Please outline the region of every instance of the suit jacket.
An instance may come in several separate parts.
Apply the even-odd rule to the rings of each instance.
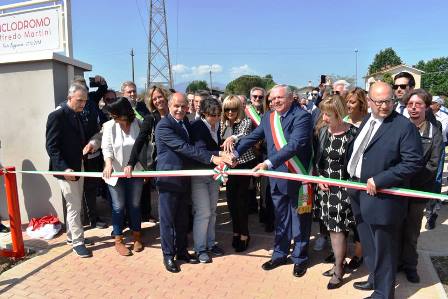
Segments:
[[[218,138],[218,143],[213,139],[210,132],[208,128],[202,119],[198,119],[191,124],[191,136],[190,134],[191,142],[198,148],[204,150],[209,151],[213,153],[213,155],[219,155],[221,140],[220,131],[219,127],[217,132]],[[198,162],[194,162],[193,168],[199,169],[204,168],[204,164]],[[209,161],[206,164],[206,168],[213,168],[214,164]],[[219,122],[215,125],[219,126]]]
[[[190,125],[187,118],[184,118],[184,123],[188,133],[185,130],[169,113],[167,116],[161,119],[157,125],[155,134],[156,138],[157,156],[157,161],[156,170],[160,171],[165,170],[178,170],[187,169],[189,160],[192,159],[205,164],[210,163],[212,153],[198,148],[192,145],[190,140],[191,132]],[[187,190],[189,177],[162,177],[156,179],[156,186],[161,190],[168,191],[183,192]]]
[[[420,135],[416,127],[405,117],[394,111],[383,122],[364,151],[361,170],[361,175],[360,182],[366,182],[372,176],[377,189],[395,187],[410,188],[410,178],[422,168],[422,146],[420,140]],[[384,225],[391,225],[398,224],[403,221],[406,216],[408,202],[406,197],[402,197],[379,193],[375,196],[368,195],[365,191],[357,192],[349,189],[349,193],[356,204],[352,204],[353,212],[356,218],[361,216],[364,221],[369,224]],[[347,152],[348,162],[353,150],[353,145],[357,137],[349,144]],[[358,136],[370,116],[370,113],[364,120],[359,129]]]
[[[235,149],[240,156],[259,140],[264,139],[267,145],[267,158],[273,165],[272,170],[282,172],[289,172],[285,162],[294,156],[297,156],[305,167],[308,167],[311,159],[312,129],[311,115],[307,112],[298,107],[294,102],[282,122],[282,128],[288,144],[279,151],[276,150],[272,135],[272,129],[270,125],[270,115],[275,112],[269,111],[264,114],[258,127],[248,135],[241,138]],[[279,191],[292,197],[297,197],[299,188],[301,183],[297,181],[272,178],[270,178],[271,186],[271,190],[277,187]]]
[[[75,171],[81,171],[82,160],[83,158],[82,151],[87,142],[86,136],[79,130],[83,130],[78,122],[76,113],[64,103],[54,111],[49,114],[46,126],[46,149],[50,158],[49,171],[64,171],[67,169],[72,169]],[[60,179],[64,179],[64,176],[55,176]]]

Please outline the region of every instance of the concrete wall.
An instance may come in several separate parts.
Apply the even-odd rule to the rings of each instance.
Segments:
[[[6,166],[14,166],[18,169],[29,170],[48,170],[49,159],[45,149],[45,130],[48,114],[56,108],[57,104],[65,100],[67,93],[68,81],[67,64],[54,60],[41,61],[0,64],[0,117],[1,165]],[[32,218],[52,214],[57,215],[62,222],[63,220],[62,195],[54,177],[39,175],[22,175],[18,174],[17,180],[22,221],[26,223]],[[0,178],[0,215],[3,220],[8,217],[5,205],[4,179]],[[78,69],[75,73],[84,73]]]

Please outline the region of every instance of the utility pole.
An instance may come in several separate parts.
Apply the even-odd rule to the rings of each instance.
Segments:
[[[134,55],[135,57],[134,52],[132,47],[131,51],[130,56],[131,54],[132,70],[132,82],[136,83],[135,82],[134,67]]]
[[[164,85],[169,88],[173,88],[173,83],[170,59],[168,41],[167,25],[165,5],[165,0],[150,0],[149,23],[148,54],[148,66],[147,87],[149,88],[154,85]]]
[[[212,88],[212,71],[211,68],[209,72],[210,80],[210,89],[209,87],[210,91],[211,95],[213,91]]]
[[[355,51],[355,87],[357,87],[358,86],[357,81],[357,68],[358,68],[357,66],[358,62],[357,64],[358,56],[358,49],[353,50]]]

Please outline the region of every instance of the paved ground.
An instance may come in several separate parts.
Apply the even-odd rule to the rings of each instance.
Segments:
[[[26,246],[41,250],[39,255],[0,275],[0,298],[330,298],[366,298],[370,293],[355,290],[352,286],[353,282],[366,279],[365,268],[344,277],[345,284],[339,289],[330,291],[325,288],[329,279],[321,275],[330,265],[321,263],[328,251],[316,253],[311,250],[311,265],[306,275],[301,278],[292,277],[292,265],[284,266],[268,272],[261,270],[261,264],[268,260],[273,239],[272,234],[264,233],[256,215],[251,215],[250,221],[252,241],[247,252],[243,254],[235,254],[230,246],[231,230],[227,208],[224,202],[220,200],[217,230],[217,239],[226,252],[225,256],[214,259],[212,264],[198,265],[183,264],[181,273],[175,274],[169,273],[163,268],[158,226],[148,223],[144,225],[144,240],[147,246],[144,251],[128,258],[116,255],[110,235],[110,229],[101,230],[97,229],[89,230],[85,233],[96,242],[92,249],[95,257],[88,259],[80,259],[73,254],[70,247],[65,244],[65,234],[51,241],[33,240],[26,240]],[[396,290],[396,298],[447,298],[429,259],[429,255],[448,255],[448,208],[444,205],[435,230],[427,232],[423,227],[419,245],[420,253],[419,270],[422,280],[420,284],[409,284],[403,275],[399,273]],[[10,239],[7,233],[0,240],[3,244]],[[313,226],[313,240],[317,228]]]

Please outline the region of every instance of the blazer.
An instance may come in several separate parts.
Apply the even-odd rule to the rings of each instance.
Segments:
[[[195,160],[201,163],[206,164],[210,163],[213,152],[202,150],[192,145],[190,138],[192,131],[188,119],[184,117],[184,123],[188,133],[185,130],[170,114],[160,120],[156,127],[155,135],[156,139],[157,155],[156,171],[173,170],[177,170],[188,169],[189,164],[189,160]],[[156,179],[156,186],[161,190],[175,192],[185,192],[187,189],[189,177],[161,177]]]
[[[114,171],[117,172],[123,171],[124,167],[127,166],[131,154],[132,148],[125,148],[123,143],[123,139],[122,130],[119,124],[114,121],[115,120],[111,120],[103,124],[103,130],[101,146],[103,154],[105,161],[108,157],[112,159],[112,166]],[[136,117],[131,124],[130,131],[130,135],[132,139],[136,140],[140,130],[139,120]],[[113,177],[105,181],[110,185],[115,186],[116,182],[118,181],[118,177]],[[138,163],[136,163],[135,168],[136,171],[143,170],[142,166]]]
[[[395,187],[410,188],[410,178],[419,171],[423,165],[422,160],[422,145],[420,139],[420,135],[416,127],[405,117],[394,111],[383,121],[383,122],[365,149],[362,161],[360,182],[365,182],[372,177],[375,183],[377,189]],[[404,197],[378,193],[374,196],[370,196],[364,191],[359,192],[349,189],[349,194],[356,204],[351,206],[356,219],[361,216],[364,221],[369,224],[384,225],[395,225],[401,223],[406,216],[408,200]],[[353,151],[353,144],[357,137],[356,136],[348,146],[346,163],[347,165]],[[370,116],[370,114],[365,117],[358,131],[358,136]]]
[[[46,149],[50,159],[49,168],[50,171],[64,171],[67,169],[72,169],[75,171],[81,171],[82,162],[83,156],[82,151],[88,140],[86,138],[85,133],[81,133],[82,128],[82,124],[76,119],[80,116],[67,106],[67,103],[63,103],[50,113],[47,120],[46,129]],[[60,179],[66,180],[63,176],[54,176]]]
[[[270,115],[275,112],[271,111],[266,112],[262,117],[260,125],[248,135],[240,139],[235,149],[240,156],[256,143],[258,140],[265,139],[267,146],[267,158],[272,164],[272,170],[282,172],[289,172],[285,162],[294,156],[297,156],[305,167],[309,166],[311,161],[312,145],[312,123],[310,114],[297,106],[297,104],[293,103],[282,122],[282,128],[288,144],[279,151],[276,150],[272,135],[272,129],[270,125]],[[302,184],[298,181],[270,178],[272,192],[276,187],[282,193],[291,197],[297,197],[299,188]]]
[[[216,124],[218,127],[217,133],[218,137],[218,143],[213,139],[209,130],[207,126],[202,119],[198,119],[191,124],[191,133],[190,137],[192,144],[199,149],[208,151],[213,152],[214,155],[219,155],[219,153],[221,142],[219,123]],[[198,169],[204,168],[205,165],[196,161],[194,161],[192,167]],[[214,168],[214,165],[210,160],[206,165],[207,168]]]

